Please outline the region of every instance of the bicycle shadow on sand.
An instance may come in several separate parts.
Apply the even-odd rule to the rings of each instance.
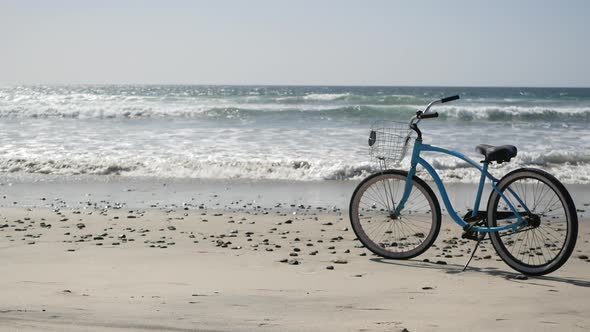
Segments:
[[[459,275],[465,273],[482,273],[496,277],[502,277],[509,281],[518,282],[541,286],[550,287],[549,285],[540,283],[535,283],[534,280],[569,284],[578,287],[590,287],[590,280],[566,277],[558,277],[549,275],[543,276],[529,276],[525,279],[522,279],[523,275],[512,271],[505,271],[495,267],[488,267],[482,268],[475,266],[469,266],[466,271],[463,271],[463,265],[448,263],[444,265],[431,262],[426,262],[414,259],[402,261],[398,260],[393,260],[382,258],[370,258],[369,260],[374,262],[412,268],[439,270],[449,274],[455,274]]]

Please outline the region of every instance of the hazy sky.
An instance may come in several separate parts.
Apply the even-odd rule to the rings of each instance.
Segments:
[[[100,0],[54,1],[0,0],[0,84],[45,83],[135,83],[361,85],[431,85],[590,86],[590,1],[353,1],[292,0],[178,1],[148,1]]]

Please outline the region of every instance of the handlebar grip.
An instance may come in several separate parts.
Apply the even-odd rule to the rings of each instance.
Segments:
[[[456,95],[452,96],[446,97],[442,99],[441,98],[441,103],[444,103],[452,101],[459,99],[460,99],[459,95]]]
[[[436,118],[439,116],[438,112],[435,112],[431,113],[422,114],[418,117],[421,119]]]

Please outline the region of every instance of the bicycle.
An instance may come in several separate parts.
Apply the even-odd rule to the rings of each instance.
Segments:
[[[416,166],[421,165],[433,179],[451,219],[464,229],[462,238],[477,241],[476,245],[463,269],[466,269],[480,243],[488,235],[495,250],[502,260],[513,269],[527,275],[544,275],[557,270],[568,260],[575,246],[578,228],[576,209],[569,192],[555,177],[543,170],[531,168],[519,168],[498,179],[488,173],[488,166],[494,162],[499,163],[508,162],[517,155],[517,148],[511,145],[494,146],[481,144],[475,150],[484,156],[481,165],[459,152],[423,143],[422,134],[418,126],[421,120],[439,117],[438,113],[429,111],[433,105],[457,100],[460,96],[452,96],[433,101],[422,111],[417,111],[408,124],[400,125],[390,121],[373,124],[369,137],[370,155],[380,163],[382,170],[364,179],[356,188],[352,196],[349,210],[352,227],[357,237],[365,247],[379,256],[390,259],[409,259],[424,253],[435,241],[441,228],[441,210],[437,197],[427,183],[416,175]],[[461,218],[452,206],[441,178],[433,167],[421,156],[421,152],[437,152],[453,156],[466,162],[481,173],[473,208]],[[402,161],[412,140],[410,170],[388,169],[388,163]],[[486,178],[490,182],[491,188],[486,210],[479,210]]]

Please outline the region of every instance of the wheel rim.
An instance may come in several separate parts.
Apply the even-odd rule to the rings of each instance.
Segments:
[[[354,214],[356,223],[357,234],[363,243],[373,251],[385,256],[411,257],[424,251],[430,245],[435,232],[436,217],[432,212],[434,204],[424,188],[415,182],[407,201],[399,215],[394,215],[393,211],[403,196],[406,180],[405,176],[394,174],[390,174],[386,176],[376,177],[362,186],[355,197],[356,201]]]
[[[499,253],[505,255],[507,259],[529,269],[541,268],[550,265],[558,259],[566,245],[569,229],[568,209],[563,198],[552,184],[539,177],[528,176],[517,178],[511,181],[504,187],[503,194],[520,213],[525,211],[514,195],[507,188],[511,189],[523,202],[529,209],[531,213],[526,215],[525,219],[529,222],[530,226],[525,226],[515,232],[509,231],[503,231],[493,236],[499,248]],[[495,202],[494,211],[501,212],[511,211],[505,201],[499,197]],[[498,219],[494,218],[494,226],[504,226],[516,221],[513,219]]]

